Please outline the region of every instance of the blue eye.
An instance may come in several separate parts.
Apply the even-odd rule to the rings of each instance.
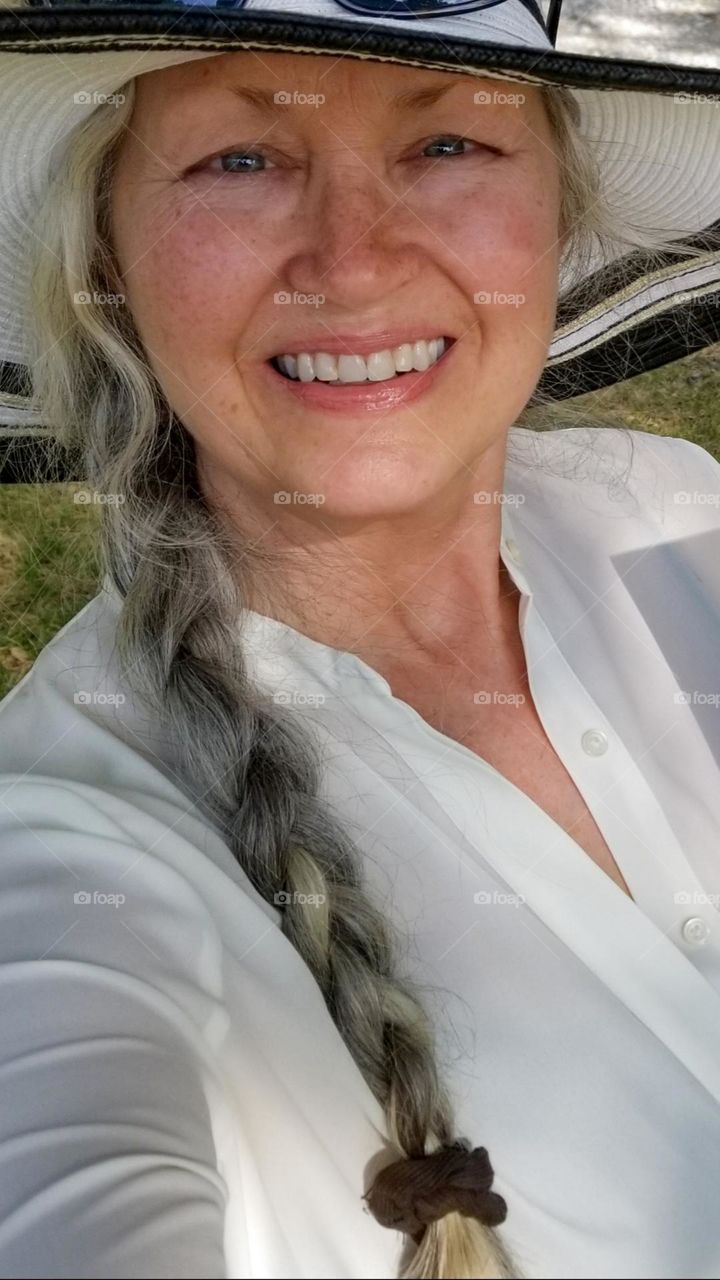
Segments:
[[[252,173],[261,172],[263,170],[251,167],[253,161],[257,160],[267,164],[267,157],[260,151],[237,151],[223,154],[215,159],[220,160],[223,173],[236,173],[245,172]]]
[[[452,135],[441,135],[430,141],[422,150],[427,151],[430,147],[445,146],[453,147],[465,143],[470,143],[471,146],[477,146],[472,140],[460,136]],[[443,154],[459,155],[466,154],[461,151],[455,151],[447,152]]]

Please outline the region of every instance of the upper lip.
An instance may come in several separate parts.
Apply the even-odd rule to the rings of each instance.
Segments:
[[[427,325],[362,334],[339,333],[335,331],[306,335],[301,338],[289,338],[283,346],[277,347],[270,358],[285,354],[312,353],[323,352],[334,355],[355,354],[366,356],[372,353],[394,348],[404,344],[444,336],[451,342],[455,340],[448,335],[444,334],[442,329],[434,327],[431,322]]]

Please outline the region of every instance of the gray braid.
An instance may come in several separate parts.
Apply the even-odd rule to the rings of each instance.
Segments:
[[[161,462],[127,473],[122,503],[106,508],[103,540],[104,560],[123,601],[117,636],[119,656],[129,682],[169,728],[181,769],[257,890],[271,902],[286,892],[281,927],[313,973],[340,1034],[387,1117],[389,1136],[404,1156],[418,1157],[454,1140],[450,1103],[438,1077],[430,1024],[410,984],[396,977],[396,941],[384,916],[362,889],[361,858],[349,837],[318,797],[320,764],[316,751],[292,713],[259,693],[248,681],[236,627],[244,592],[224,532],[187,477],[187,455],[181,461],[170,446]],[[483,1262],[472,1274],[513,1275],[509,1260],[492,1230],[452,1213],[425,1233],[438,1238],[437,1252],[452,1256],[457,1250],[442,1235],[467,1236],[462,1251],[481,1233]],[[143,530],[143,543],[128,547],[128,526]],[[179,467],[176,481],[167,477],[169,457]],[[442,1274],[411,1268],[406,1275]],[[181,440],[185,429],[177,422],[174,429]]]

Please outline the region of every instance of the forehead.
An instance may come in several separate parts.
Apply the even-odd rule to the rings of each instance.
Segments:
[[[237,99],[258,107],[275,106],[277,115],[288,115],[298,90],[322,92],[326,101],[351,103],[365,112],[376,108],[406,110],[431,105],[433,101],[472,101],[475,94],[481,94],[482,104],[490,109],[513,108],[533,117],[540,107],[541,93],[537,86],[459,72],[440,71],[366,59],[277,52],[260,54],[244,50],[184,62],[137,77],[136,96],[139,104],[152,102],[153,110],[167,112],[182,103],[201,103],[222,94],[237,94]],[[245,97],[243,88],[253,91]]]

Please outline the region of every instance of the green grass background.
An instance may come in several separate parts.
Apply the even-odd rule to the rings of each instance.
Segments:
[[[97,531],[98,506],[73,502],[73,495],[82,485],[25,486],[0,486],[0,698],[22,677],[51,637],[98,591]],[[621,423],[634,429],[687,438],[703,446],[720,460],[720,344],[662,368],[599,392],[574,399],[553,411],[558,426],[580,425],[588,416]]]

